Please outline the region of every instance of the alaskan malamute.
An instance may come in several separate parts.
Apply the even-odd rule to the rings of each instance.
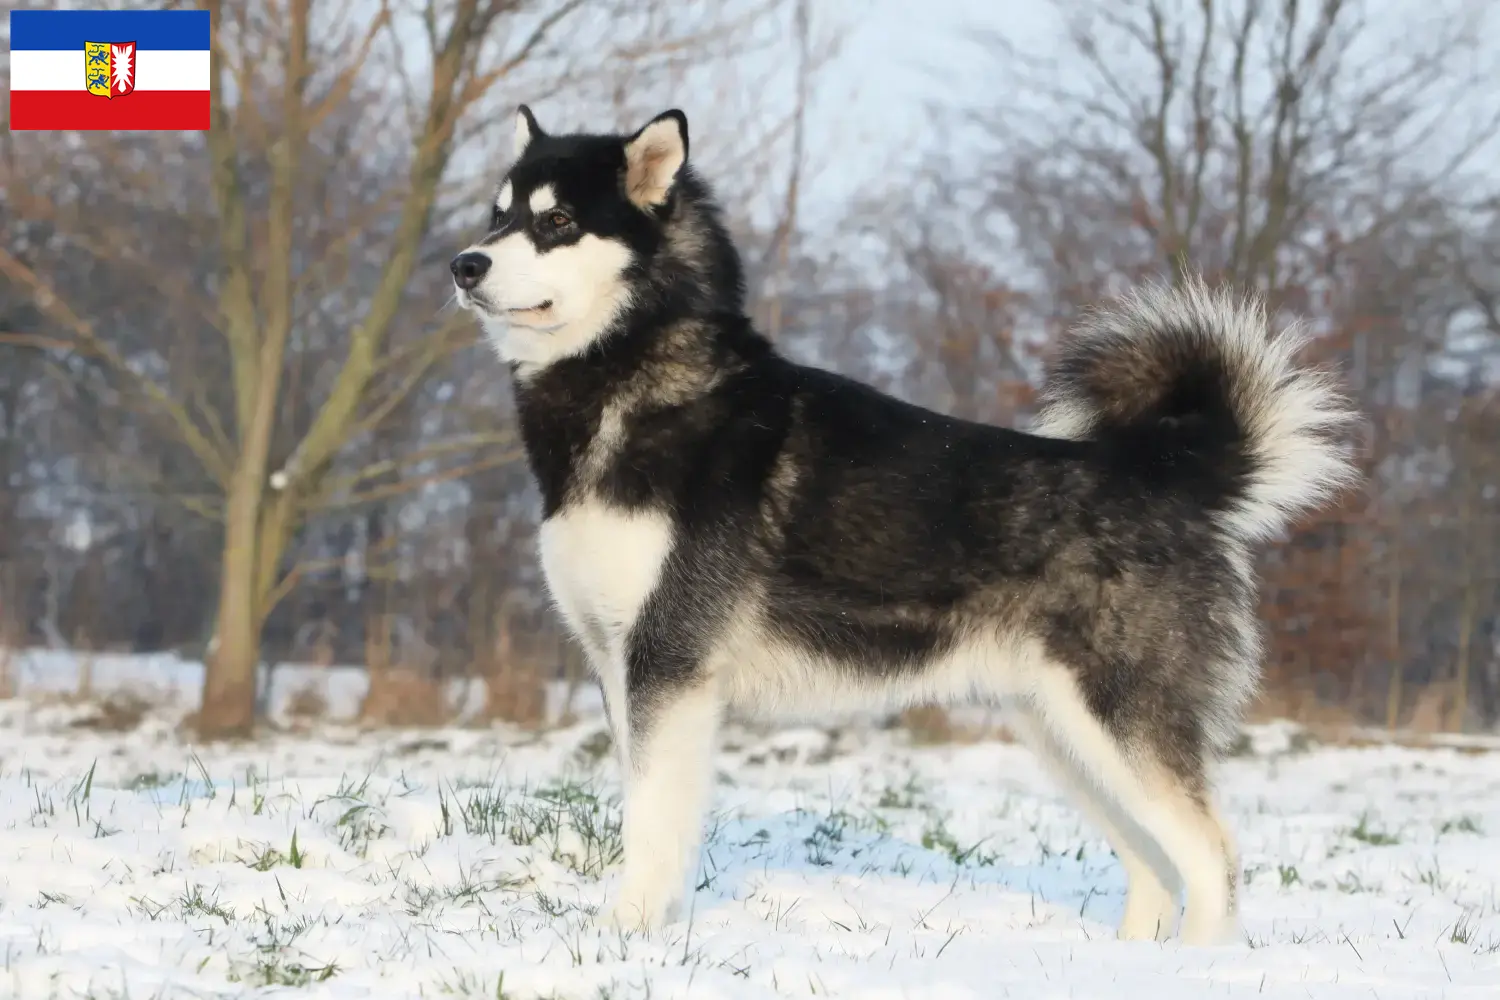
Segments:
[[[625,780],[623,874],[608,917],[617,926],[652,929],[674,918],[698,853],[717,725],[726,707],[769,715],[984,700],[1014,710],[1014,726],[1112,842],[1129,880],[1121,938],[1161,938],[1174,932],[1177,888],[1186,890],[1180,937],[1190,944],[1238,939],[1236,851],[1211,797],[1206,768],[1231,741],[1258,680],[1260,646],[1253,550],[1357,480],[1346,432],[1356,415],[1331,377],[1297,361],[1298,330],[1273,330],[1262,306],[1191,281],[1143,290],[1098,312],[1063,339],[1046,377],[1038,426],[1028,433],[951,418],[782,356],[746,317],[741,262],[706,184],[689,164],[686,115],[668,110],[632,134],[547,134],[524,105],[517,114],[513,160],[496,193],[486,235],[451,261],[459,304],[473,311],[513,376],[522,438],[544,504],[539,551],[551,597],[600,678]]]

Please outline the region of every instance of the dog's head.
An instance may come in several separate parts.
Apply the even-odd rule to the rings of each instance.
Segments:
[[[689,238],[717,225],[711,206],[695,205],[701,186],[689,175],[687,118],[678,110],[667,111],[631,134],[547,134],[524,104],[515,116],[514,161],[499,186],[492,205],[487,235],[451,260],[459,304],[475,312],[497,352],[524,373],[584,352],[596,341],[620,326],[626,313],[656,295],[652,286],[669,287],[664,268],[689,278],[696,267],[668,268],[671,258],[705,253],[706,242]]]

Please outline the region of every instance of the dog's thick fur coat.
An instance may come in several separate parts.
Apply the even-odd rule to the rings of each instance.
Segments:
[[[517,118],[516,160],[500,185],[487,236],[452,262],[461,303],[474,310],[512,372],[524,448],[542,495],[541,557],[549,592],[601,681],[626,784],[623,876],[610,917],[623,926],[653,928],[672,918],[697,852],[717,725],[726,707],[760,713],[985,700],[1013,709],[1015,727],[1109,837],[1130,880],[1122,937],[1163,938],[1176,926],[1175,889],[1186,890],[1180,935],[1193,944],[1236,937],[1236,851],[1211,799],[1206,768],[1233,738],[1260,669],[1253,550],[1356,479],[1343,434],[1354,415],[1328,375],[1299,364],[1297,330],[1272,331],[1261,307],[1196,283],[1149,288],[1097,312],[1063,341],[1046,377],[1039,425],[1029,433],[954,419],[781,356],[746,318],[740,261],[706,186],[689,165],[686,117],[670,111],[632,135],[547,135],[524,107]]]

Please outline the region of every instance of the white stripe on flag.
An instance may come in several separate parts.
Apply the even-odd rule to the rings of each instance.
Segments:
[[[135,89],[142,91],[175,91],[208,90],[210,86],[210,52],[206,50],[146,50],[137,53],[137,71]],[[10,78],[12,90],[70,91],[86,89],[84,75],[84,51],[21,50],[10,53]]]

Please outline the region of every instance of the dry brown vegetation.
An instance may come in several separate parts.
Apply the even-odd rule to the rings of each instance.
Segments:
[[[473,211],[509,141],[508,110],[523,96],[555,121],[627,124],[666,105],[683,104],[694,122],[694,153],[722,188],[749,267],[755,316],[787,349],[930,405],[979,420],[1025,421],[1049,342],[1080,309],[1127,283],[1192,268],[1251,289],[1315,324],[1318,350],[1348,373],[1368,418],[1367,487],[1265,557],[1269,651],[1262,711],[1333,725],[1461,730],[1500,721],[1500,212],[1497,70],[1490,5],[1444,0],[1442,16],[1394,31],[1374,0],[1104,0],[1055,4],[1066,35],[1046,60],[980,36],[991,85],[962,88],[931,120],[939,153],[916,174],[893,171],[894,189],[857,192],[843,225],[808,224],[807,180],[820,159],[833,166],[849,152],[820,145],[807,113],[840,31],[806,0],[744,0],[713,6],[666,0],[403,0],[369,21],[358,7],[317,0],[215,3],[216,127],[205,136],[0,134],[0,586],[0,649],[36,644],[178,650],[211,663],[200,732],[242,734],[256,721],[256,676],[266,662],[366,663],[371,682],[360,716],[369,724],[424,725],[452,721],[455,678],[484,683],[482,718],[534,725],[544,716],[543,681],[580,677],[580,661],[544,600],[535,560],[533,490],[517,457],[506,386],[447,301],[446,259],[478,221]],[[921,738],[961,738],[953,721],[923,709],[906,720]],[[300,721],[326,713],[313,690],[293,700]]]
[[[118,690],[110,692],[104,697],[86,702],[87,711],[70,724],[75,728],[88,729],[108,733],[126,733],[138,729],[146,717],[156,707],[153,701],[142,693],[131,690]]]
[[[309,680],[297,687],[289,694],[283,711],[294,728],[308,728],[328,718],[330,705],[322,684],[315,680]]]
[[[407,667],[370,665],[368,669],[369,687],[360,705],[359,720],[366,725],[381,727],[433,727],[445,725],[453,719],[454,709],[443,686],[433,681],[431,677]]]

